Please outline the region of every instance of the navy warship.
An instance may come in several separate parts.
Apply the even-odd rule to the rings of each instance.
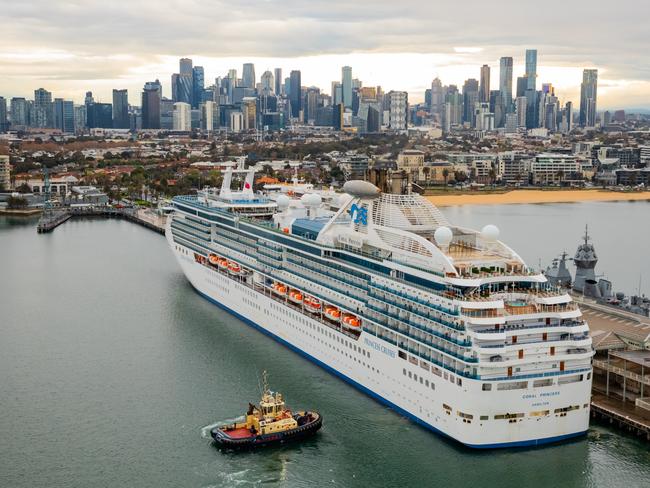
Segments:
[[[613,292],[612,282],[601,275],[596,275],[596,266],[598,259],[594,246],[588,233],[588,229],[586,226],[583,240],[578,247],[573,258],[569,258],[566,251],[562,252],[545,271],[544,273],[551,284],[569,289],[573,294],[592,299],[598,303],[610,306],[650,318],[650,298],[641,294],[639,285],[639,295],[626,296],[624,292]],[[567,261],[573,261],[576,269],[574,280],[567,266]]]

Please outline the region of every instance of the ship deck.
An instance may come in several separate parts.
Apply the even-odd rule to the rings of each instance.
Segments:
[[[244,427],[230,430],[225,430],[224,433],[233,439],[243,439],[247,438],[252,437],[251,433],[247,428]]]

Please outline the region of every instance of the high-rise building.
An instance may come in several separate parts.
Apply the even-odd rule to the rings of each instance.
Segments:
[[[53,127],[53,118],[52,93],[42,88],[40,88],[34,91],[33,122],[33,126],[39,128],[49,128]]]
[[[527,49],[525,56],[525,74],[527,81],[527,89],[532,90],[536,90],[537,66],[537,49]]]
[[[520,97],[525,96],[527,87],[527,79],[525,75],[521,77],[517,77],[516,94],[516,98]]]
[[[463,122],[469,122],[473,127],[474,123],[475,106],[479,99],[479,84],[478,80],[472,78],[466,80],[463,86]]]
[[[349,66],[343,66],[342,69],[342,83],[341,81],[342,91],[343,103],[346,108],[352,108],[352,68]]]
[[[112,104],[94,102],[86,105],[86,109],[87,113],[86,118],[86,123],[88,128],[113,128]]]
[[[431,103],[430,110],[432,114],[441,114],[445,103],[445,92],[441,80],[437,77],[432,81],[431,88]]]
[[[86,105],[76,105],[73,110],[74,112],[74,124],[75,132],[79,133],[84,131],[87,127],[86,119],[87,117],[87,112]]]
[[[275,82],[274,91],[277,96],[279,96],[283,94],[282,85],[282,68],[275,68],[274,70],[274,74]]]
[[[11,125],[14,127],[24,127],[30,125],[29,116],[29,111],[28,104],[25,98],[21,97],[15,97],[11,99]]]
[[[252,63],[244,63],[243,67],[242,78],[242,86],[246,88],[250,88],[254,89],[256,85],[256,80],[254,64]]]
[[[192,68],[192,107],[197,109],[202,100],[205,83],[204,74],[204,68],[201,66],[196,66]]]
[[[129,110],[128,101],[128,91],[125,89],[113,89],[112,93],[113,101],[112,113],[113,115],[113,128],[124,129],[130,128]]]
[[[404,91],[391,91],[388,93],[389,107],[389,128],[392,130],[406,130],[408,127],[408,93]]]
[[[54,127],[65,133],[72,133],[75,131],[74,116],[74,106],[72,101],[66,101],[60,98],[56,98],[54,102]]]
[[[147,82],[144,86],[142,97],[142,129],[160,129],[161,125],[161,110],[162,88],[160,83],[157,79],[155,82]]]
[[[191,107],[189,104],[182,102],[175,102],[173,108],[173,131],[191,131]]]
[[[0,96],[0,133],[7,132],[9,127],[6,98]]]
[[[505,111],[507,113],[511,112],[513,91],[512,90],[513,86],[513,57],[500,57],[500,67],[499,90]]]
[[[316,119],[319,98],[320,96],[320,90],[315,87],[311,87],[306,90],[304,108],[304,118],[306,123],[314,124]]]
[[[262,87],[262,91],[267,94],[274,92],[275,86],[274,80],[274,76],[272,72],[267,70],[261,76],[260,82]]]
[[[527,97],[521,96],[522,97],[517,97],[515,103],[516,107],[517,121],[519,127],[526,127],[527,107]]]
[[[213,101],[205,101],[201,106],[201,129],[209,132],[213,131],[219,127],[219,106]]]
[[[0,155],[0,190],[9,190],[11,183],[11,172],[10,157],[6,155]]]
[[[332,81],[331,84],[331,89],[332,105],[337,105],[341,103],[342,103],[343,99],[342,90],[342,86],[340,82],[336,81]]]
[[[179,70],[180,74],[191,75],[192,75],[192,73],[193,63],[191,59],[187,58],[181,58],[179,61]]]
[[[290,94],[291,112],[292,118],[299,118],[302,108],[301,83],[301,72],[298,70],[292,70],[290,74]]]
[[[597,97],[597,93],[598,69],[585,69],[583,72],[583,80],[581,86],[580,111],[579,118],[581,127],[594,127],[596,123]]]
[[[485,103],[489,102],[490,96],[490,67],[487,65],[482,65],[480,72],[479,102]]]

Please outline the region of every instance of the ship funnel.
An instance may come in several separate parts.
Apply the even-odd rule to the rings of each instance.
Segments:
[[[597,284],[596,280],[590,279],[586,279],[583,290],[583,295],[587,297],[596,298],[600,298],[601,294]]]

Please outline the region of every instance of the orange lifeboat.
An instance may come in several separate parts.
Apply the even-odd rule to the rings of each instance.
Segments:
[[[302,303],[303,299],[303,296],[301,292],[297,290],[291,290],[289,293],[289,300],[293,302],[298,304]]]
[[[220,258],[217,263],[219,268],[226,269],[228,266],[228,261],[224,258]]]
[[[208,257],[208,260],[211,265],[216,266],[218,265],[219,257],[215,254],[210,253]]]
[[[228,272],[231,274],[240,274],[241,270],[241,268],[238,263],[234,262],[229,262],[228,265]]]
[[[355,329],[359,328],[361,324],[359,318],[354,315],[350,314],[345,314],[342,320],[344,325],[345,325],[350,328]]]
[[[272,285],[272,291],[277,294],[283,296],[287,294],[287,286],[281,283],[277,282]]]
[[[304,305],[306,310],[310,312],[315,313],[319,312],[321,308],[321,304],[320,300],[316,299],[317,298],[307,296],[304,300]]]
[[[341,311],[337,308],[333,306],[326,306],[324,311],[326,318],[327,318],[332,321],[336,322],[340,322],[341,316]]]

